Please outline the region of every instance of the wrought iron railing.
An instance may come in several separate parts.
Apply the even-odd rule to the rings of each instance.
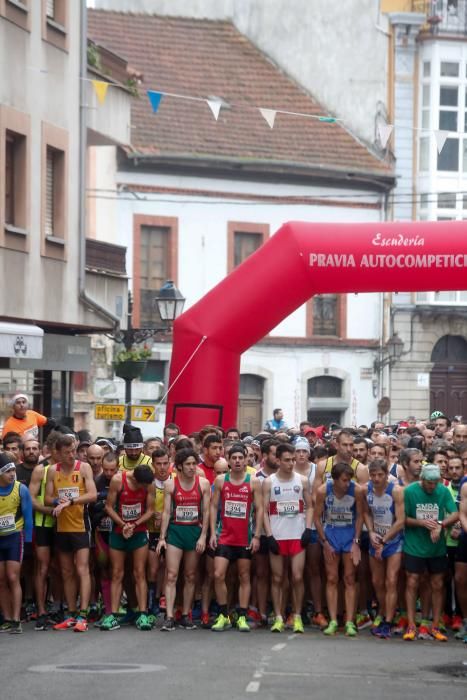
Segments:
[[[434,34],[440,34],[467,35],[467,0],[412,0],[410,9],[413,12],[425,13],[427,20],[424,29]]]

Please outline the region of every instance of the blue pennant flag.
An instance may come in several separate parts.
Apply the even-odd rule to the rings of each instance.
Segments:
[[[148,90],[147,93],[150,102],[154,113],[158,111],[159,106],[163,96],[163,93]]]

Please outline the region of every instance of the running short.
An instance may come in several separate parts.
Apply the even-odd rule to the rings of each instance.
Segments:
[[[464,531],[458,541],[457,552],[456,550],[455,561],[461,563],[467,564],[467,533]]]
[[[291,540],[277,540],[279,548],[279,554],[284,557],[292,557],[304,551],[304,550],[299,539],[293,539]]]
[[[114,532],[110,533],[109,542],[109,548],[126,552],[131,552],[148,545],[148,533],[144,531],[134,533],[129,539],[125,538],[122,534]]]
[[[219,544],[215,551],[215,557],[221,557],[226,559],[231,562],[235,562],[239,559],[252,559],[252,553],[250,547],[229,545],[223,544]]]
[[[66,553],[73,553],[81,549],[89,549],[91,544],[90,532],[56,532],[54,536],[54,543],[55,547],[59,552]]]
[[[326,539],[336,554],[350,553],[355,536],[355,531],[354,527],[339,527],[325,526],[324,531]]]
[[[404,568],[408,573],[419,574],[425,573],[426,571],[430,574],[434,574],[445,573],[448,569],[448,560],[447,556],[441,556],[429,558],[419,557],[404,553]]]
[[[201,527],[198,525],[180,525],[172,523],[168,526],[167,539],[167,544],[171,545],[184,551],[192,551],[196,549],[196,545],[201,533]]]
[[[149,532],[149,550],[153,552],[155,552],[159,541],[160,533],[158,532]]]
[[[386,559],[395,554],[398,554],[402,552],[403,544],[403,538],[399,538],[398,540],[387,542],[383,547],[382,554],[382,558]],[[375,550],[370,542],[369,552],[370,556],[375,557]]]
[[[35,526],[34,531],[34,541],[36,547],[45,547],[52,548],[54,541],[54,527]]]
[[[7,535],[0,536],[0,562],[9,562],[9,561],[22,563],[24,551],[24,531],[18,531]]]
[[[318,533],[316,529],[312,529],[311,534],[311,539],[309,543],[310,544],[312,545],[320,543],[319,542]]]
[[[268,543],[268,539],[266,535],[261,535],[260,538],[260,545],[257,554],[264,555],[268,555],[269,551]]]

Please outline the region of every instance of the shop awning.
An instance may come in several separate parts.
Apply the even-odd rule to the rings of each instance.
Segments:
[[[33,325],[19,324],[0,322],[0,357],[7,358],[23,358],[38,359],[42,358],[43,348],[43,341],[44,331],[37,326]]]

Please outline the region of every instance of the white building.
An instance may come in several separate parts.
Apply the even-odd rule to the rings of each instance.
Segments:
[[[192,305],[288,220],[376,222],[385,220],[385,200],[393,184],[392,165],[358,141],[339,123],[322,123],[315,118],[328,112],[269,61],[229,23],[96,11],[89,11],[89,37],[111,50],[118,49],[145,78],[140,99],[132,103],[132,150],[101,149],[95,157],[96,172],[106,175],[98,179],[94,217],[96,229],[111,242],[128,247],[127,263],[135,304],[133,326],[158,324],[152,300],[165,279],[172,278]],[[374,419],[377,412],[378,379],[373,370],[382,328],[382,296],[377,295],[318,296],[283,321],[269,336],[243,356],[239,420],[240,428],[256,430],[281,405],[290,424],[307,417],[316,422],[362,423]],[[169,342],[156,342],[146,379],[166,383],[171,349]],[[148,89],[201,99],[191,100],[165,95],[155,115],[143,91]],[[315,119],[279,113],[271,130],[257,107],[314,115]],[[157,396],[139,393],[146,382],[134,383],[133,397],[153,403]],[[205,100],[221,98],[222,106],[217,122]],[[143,426],[146,434],[163,429],[164,404],[160,405],[158,426]],[[278,279],[277,294],[284,293],[290,281]],[[117,385],[105,389],[110,400],[118,398]],[[118,199],[118,214],[109,210]]]

